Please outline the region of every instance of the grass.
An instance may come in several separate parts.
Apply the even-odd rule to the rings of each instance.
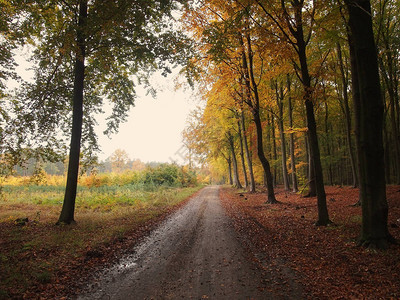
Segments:
[[[80,265],[90,251],[97,250],[103,251],[116,241],[122,241],[139,227],[164,213],[190,196],[201,188],[200,186],[183,188],[154,187],[135,185],[116,186],[89,187],[80,186],[77,196],[75,220],[78,224],[69,226],[55,226],[61,208],[64,189],[59,186],[5,186],[3,195],[0,200],[0,299],[27,297],[37,296],[39,286],[54,285],[60,275],[68,272],[75,265]],[[29,222],[24,225],[14,222],[18,218],[28,218]]]

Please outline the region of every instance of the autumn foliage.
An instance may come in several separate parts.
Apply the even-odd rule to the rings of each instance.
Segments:
[[[231,189],[223,189],[220,194],[223,204],[229,215],[233,218],[235,229],[243,236],[242,241],[253,259],[257,261],[261,267],[276,275],[270,283],[283,297],[291,297],[290,290],[295,283],[300,283],[303,288],[303,298],[316,299],[379,299],[400,297],[400,247],[396,246],[382,252],[356,247],[361,224],[361,208],[353,205],[358,196],[358,191],[351,187],[327,187],[328,205],[334,224],[327,227],[316,227],[312,224],[316,217],[316,206],[315,199],[303,198],[296,194],[288,193],[281,189],[277,190],[277,199],[281,202],[276,205],[266,205],[262,194],[241,193]],[[389,219],[392,234],[400,240],[400,201],[399,186],[389,186],[387,192],[390,210]]]

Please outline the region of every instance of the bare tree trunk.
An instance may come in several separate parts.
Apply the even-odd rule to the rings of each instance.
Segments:
[[[230,154],[227,160],[228,165],[229,179],[229,185],[233,185],[232,169],[232,162]]]
[[[292,131],[289,136],[290,138],[290,154],[291,158],[292,184],[292,191],[294,192],[298,192],[298,184],[296,170],[295,149],[294,133]],[[290,77],[288,74],[287,79],[287,85],[289,97],[288,100],[289,128],[293,131],[293,113],[292,100],[290,92],[291,92],[291,86]]]
[[[356,165],[356,158],[355,158],[353,146],[351,134],[352,127],[351,116],[348,97],[348,79],[345,71],[340,43],[338,41],[337,45],[338,59],[342,82],[342,95],[344,107],[345,116],[346,130],[346,134],[348,149],[351,165],[353,184],[352,184],[355,189],[358,185],[358,177]]]
[[[314,112],[314,107],[312,99],[312,93],[311,78],[308,69],[306,50],[306,42],[304,39],[303,24],[302,17],[303,1],[294,0],[296,26],[295,36],[298,49],[298,56],[300,64],[301,77],[304,90],[304,101],[306,109],[307,122],[310,150],[311,155],[314,166],[315,181],[317,194],[318,214],[318,219],[315,225],[320,225],[325,226],[330,223],[327,207],[322,168],[320,157],[320,152],[318,140],[317,130]]]
[[[237,188],[242,188],[239,178],[238,166],[236,157],[234,144],[234,140],[233,136],[229,133],[228,134],[228,140],[231,152],[232,158],[233,168],[233,172],[234,186]]]
[[[249,169],[250,181],[250,192],[254,193],[256,191],[254,175],[251,158],[250,153],[248,146],[246,131],[245,122],[245,117],[243,111],[241,113],[241,122],[243,134],[244,146],[246,156],[247,164]]]
[[[308,182],[309,188],[308,193],[303,197],[316,197],[316,193],[315,176],[314,165],[311,153],[308,134],[305,137],[306,151],[308,163],[308,174],[307,172],[308,178]]]
[[[277,160],[277,147],[276,143],[275,126],[274,116],[272,112],[270,121],[271,120],[269,128],[270,128],[271,132],[272,143],[273,149],[272,147],[273,158],[274,162],[276,162]],[[276,164],[274,163],[273,166],[273,185],[276,186],[277,186],[277,171]]]
[[[75,54],[75,59],[74,76],[75,74],[73,93],[73,114],[71,138],[66,188],[63,204],[60,216],[57,224],[70,224],[75,222],[74,217],[75,204],[79,171],[79,165],[82,129],[83,111],[83,98],[84,86],[85,64],[85,29],[87,17],[87,0],[81,0],[79,6],[79,18],[77,32],[77,46]]]
[[[258,114],[257,113],[254,117],[254,121],[256,126],[257,134],[257,147],[258,155],[264,169],[265,174],[267,183],[268,197],[268,203],[276,203],[277,201],[275,198],[274,191],[272,175],[270,170],[270,166],[268,161],[264,154],[262,136],[262,127],[260,118]]]
[[[359,103],[355,103],[359,119],[357,123],[358,130],[357,141],[360,166],[360,198],[362,202],[362,224],[360,244],[370,247],[386,248],[389,242],[395,242],[388,230],[388,206],[386,196],[386,189],[383,142],[383,104],[379,76],[376,48],[372,26],[370,0],[346,0],[349,16],[349,24],[351,35],[350,42],[353,48],[360,94]]]
[[[397,126],[396,113],[396,97],[394,87],[395,83],[393,83],[393,75],[391,74],[393,71],[393,65],[392,60],[390,54],[386,54],[388,63],[387,68],[389,70],[382,72],[384,80],[389,97],[389,106],[390,124],[392,135],[392,145],[395,146],[391,148],[394,150],[393,160],[395,164],[394,172],[395,178],[394,182],[399,185],[400,181],[400,151],[399,138],[399,134]],[[382,61],[381,66],[385,71],[386,66],[384,66]],[[390,50],[386,48],[386,52],[390,52]]]
[[[281,162],[282,166],[282,175],[284,186],[285,191],[288,191],[290,189],[289,182],[287,167],[286,162],[286,142],[284,130],[283,117],[283,90],[282,86],[278,89],[278,83],[276,83],[276,98],[278,109],[279,117],[278,122],[278,126],[280,135],[281,143],[281,154],[282,158]]]
[[[276,203],[278,202],[275,197],[273,184],[272,180],[272,176],[268,160],[265,155],[263,147],[263,141],[262,128],[260,116],[260,104],[257,84],[254,77],[253,66],[253,54],[251,46],[251,40],[249,34],[246,38],[247,42],[247,52],[242,37],[240,37],[239,41],[242,47],[242,66],[244,73],[244,79],[248,95],[250,95],[252,91],[254,97],[249,97],[245,102],[250,108],[253,116],[253,120],[256,126],[257,138],[257,150],[258,156],[265,172],[267,177],[267,203]],[[254,98],[254,102],[253,102],[251,98]]]
[[[243,143],[242,132],[241,127],[239,119],[237,122],[239,139],[240,145],[240,154],[242,166],[245,183],[245,188],[248,188],[249,185],[248,180],[246,168],[244,156]]]
[[[325,126],[326,144],[326,148],[327,154],[329,158],[332,156],[331,150],[330,139],[328,118],[329,114],[329,107],[327,103],[325,103]],[[328,165],[328,179],[331,186],[333,186],[334,185],[333,180],[333,175],[332,164],[329,160]]]

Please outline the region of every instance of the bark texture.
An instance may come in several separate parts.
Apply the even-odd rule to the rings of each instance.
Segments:
[[[346,0],[349,16],[349,25],[351,36],[351,41],[354,53],[359,89],[359,103],[355,103],[358,119],[357,124],[358,128],[357,143],[360,171],[360,198],[362,202],[362,215],[361,244],[369,247],[386,248],[389,242],[393,241],[387,227],[388,213],[388,208],[386,196],[386,189],[383,142],[383,117],[384,107],[382,99],[378,67],[377,55],[372,26],[370,0]]]
[[[71,138],[66,188],[61,214],[57,223],[60,224],[69,224],[74,223],[74,215],[78,178],[82,130],[83,110],[83,101],[85,66],[85,35],[84,35],[87,16],[87,0],[81,0],[79,7],[79,18],[77,32],[77,45],[74,72],[75,75],[73,93],[73,114]]]
[[[249,191],[253,193],[256,191],[254,175],[252,164],[251,156],[250,153],[247,140],[245,123],[245,119],[243,111],[241,111],[241,121],[243,136],[244,148],[246,156],[247,163],[249,171],[250,181]]]

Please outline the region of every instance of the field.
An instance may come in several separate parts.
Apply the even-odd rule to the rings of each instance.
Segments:
[[[137,175],[132,174],[104,175],[81,178],[76,201],[75,225],[67,226],[55,226],[62,204],[64,191],[63,178],[47,176],[40,185],[30,184],[27,178],[11,178],[3,184],[0,202],[0,299],[28,297],[54,297],[50,293],[64,294],[68,293],[70,279],[79,272],[83,273],[94,264],[100,263],[102,259],[109,261],[109,256],[114,254],[119,244],[133,243],[163,217],[167,212],[172,210],[200,188],[197,184],[185,187],[181,185],[162,185],[136,180],[127,180]]]

